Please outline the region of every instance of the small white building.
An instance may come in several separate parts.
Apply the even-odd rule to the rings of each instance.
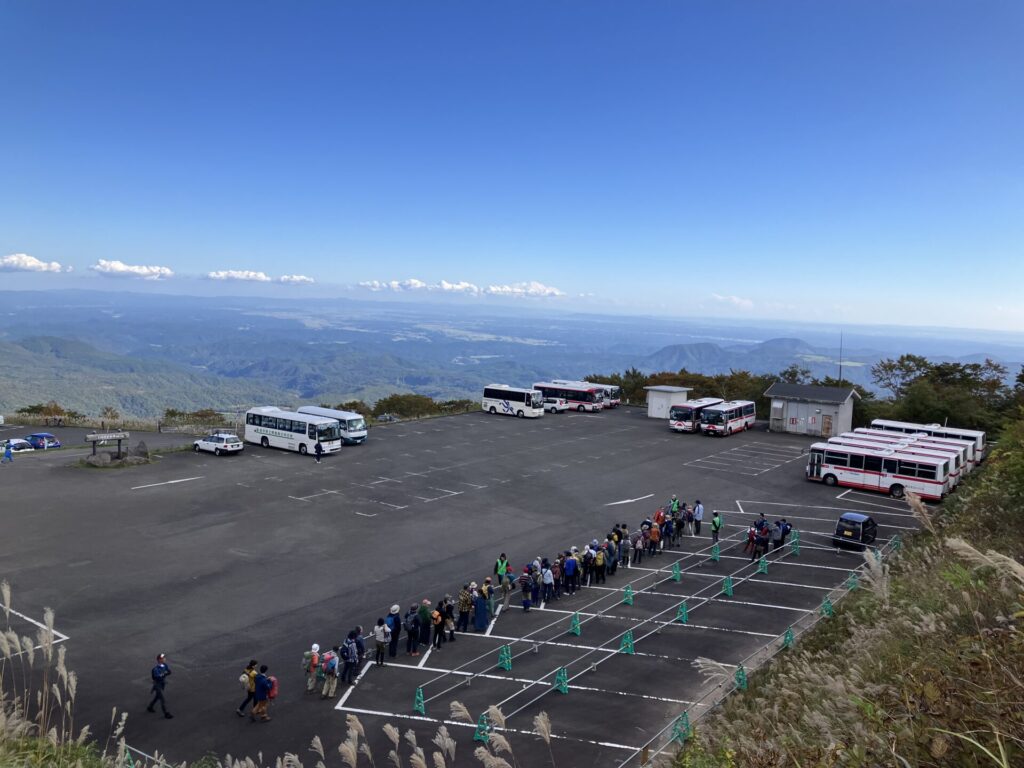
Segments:
[[[771,399],[769,426],[770,431],[828,437],[851,431],[854,399],[861,399],[854,388],[850,388],[795,384],[779,382],[769,387],[763,395]]]
[[[648,418],[668,419],[670,408],[674,405],[685,403],[689,398],[692,388],[662,385],[644,387],[647,393]]]

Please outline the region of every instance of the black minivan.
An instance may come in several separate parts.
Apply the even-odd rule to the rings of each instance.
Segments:
[[[878,528],[877,524],[870,516],[853,512],[847,512],[840,515],[833,538],[834,547],[851,547],[862,551],[876,541]]]

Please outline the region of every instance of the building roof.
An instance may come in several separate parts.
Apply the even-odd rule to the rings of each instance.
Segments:
[[[854,388],[834,387],[776,382],[769,387],[764,396],[778,399],[820,403],[843,404],[852,396],[861,399]]]
[[[656,385],[652,386],[646,386],[643,388],[647,391],[673,393],[680,393],[693,391],[693,388],[681,387],[665,385]]]

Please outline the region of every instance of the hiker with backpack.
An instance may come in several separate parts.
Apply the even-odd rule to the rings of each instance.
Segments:
[[[566,551],[563,566],[565,590],[569,595],[574,595],[576,590],[577,571],[579,563],[572,551]]]
[[[440,651],[442,643],[445,641],[444,618],[441,610],[442,606],[440,600],[437,608],[430,613],[430,618],[432,634],[432,647],[436,650]]]
[[[522,574],[519,579],[519,584],[521,592],[521,601],[524,612],[529,612],[531,605],[531,600],[533,585],[533,580],[530,574],[529,566],[524,566]]]
[[[544,559],[542,563],[541,577],[543,590],[542,600],[546,603],[554,599],[554,579],[553,572],[547,559]]]
[[[325,652],[321,659],[321,674],[323,682],[321,693],[321,699],[333,698],[336,692],[337,682],[340,675],[339,662],[339,658],[340,650],[338,646],[334,646],[333,648]]]
[[[470,618],[472,611],[472,596],[469,589],[469,584],[464,584],[458,595],[457,602],[458,613],[457,626],[457,630],[461,632],[467,632]]]
[[[251,659],[248,664],[239,677],[239,681],[243,689],[247,694],[245,699],[236,710],[238,716],[244,717],[246,707],[254,701],[255,685],[255,678],[257,674],[257,660]]]
[[[310,650],[306,651],[303,655],[302,666],[306,680],[306,693],[312,693],[316,691],[320,663],[319,644],[313,643]]]
[[[260,666],[259,671],[254,680],[254,705],[249,717],[253,722],[258,719],[262,722],[266,722],[271,719],[268,713],[269,702],[277,696],[277,679],[267,675],[269,667],[265,664]]]
[[[346,683],[353,686],[355,682],[355,674],[359,664],[359,653],[356,641],[357,632],[353,630],[348,633],[340,649],[341,660],[343,664],[341,678],[342,683]]]
[[[446,594],[443,599],[441,611],[444,623],[444,630],[447,634],[447,642],[453,642],[456,640],[455,631],[455,604],[450,594]]]
[[[605,544],[598,547],[594,559],[593,569],[594,577],[594,583],[605,583],[606,577],[607,557]]]
[[[418,648],[420,633],[420,623],[417,606],[413,604],[403,617],[403,627],[407,633],[406,646],[406,653],[410,656],[419,656]]]
[[[782,547],[784,538],[783,529],[781,521],[776,521],[771,529],[771,536],[772,550],[776,550]]]
[[[432,611],[430,599],[423,598],[417,612],[419,617],[420,625],[420,631],[419,644],[423,646],[429,647],[431,643],[431,632],[433,624],[431,617]]]
[[[684,505],[685,511],[683,512],[685,525],[685,533],[690,536],[694,536],[694,531],[695,515],[692,507]]]

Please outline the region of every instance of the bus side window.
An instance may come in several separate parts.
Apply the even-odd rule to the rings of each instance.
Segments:
[[[886,473],[893,474],[898,474],[898,461],[894,459],[884,459],[884,469]]]

